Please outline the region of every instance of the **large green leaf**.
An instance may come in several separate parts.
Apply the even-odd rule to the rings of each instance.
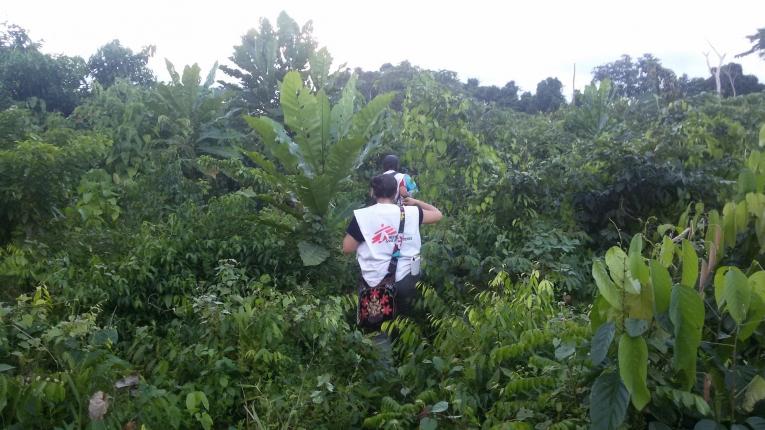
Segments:
[[[395,94],[391,92],[378,95],[354,115],[350,132],[355,136],[364,138],[369,133],[371,128],[379,116],[389,105],[392,101]]]
[[[311,54],[309,62],[310,66],[309,72],[310,74],[311,80],[314,86],[319,89],[323,88],[326,84],[328,80],[330,67],[333,59],[326,47],[324,47],[319,50]]]
[[[731,269],[731,266],[723,266],[718,268],[715,274],[714,281],[714,290],[715,300],[719,309],[721,310],[725,303],[725,289],[726,285],[725,276],[727,272]]]
[[[629,270],[633,277],[638,280],[644,285],[648,284],[650,279],[649,270],[644,261],[642,255],[643,242],[642,241],[642,234],[635,234],[632,239],[629,250]]]
[[[657,315],[658,314],[666,313],[669,308],[672,283],[670,275],[666,267],[657,261],[652,259],[650,262],[650,273],[654,295],[654,303]]]
[[[622,295],[615,283],[612,281],[607,272],[604,264],[601,260],[597,260],[593,262],[592,271],[592,275],[595,281],[601,296],[613,307],[620,310],[623,308],[622,299]]]
[[[213,65],[209,71],[203,86],[206,89],[210,88],[215,81],[215,76],[217,71],[219,67],[217,60]]]
[[[700,345],[705,312],[702,299],[694,289],[678,285],[675,285],[672,290],[670,306],[670,319],[674,326],[674,337],[673,366],[680,374],[683,381],[683,386],[686,390],[691,388],[695,382],[696,372],[697,353]]]
[[[328,169],[327,175],[331,178],[333,183],[336,184],[351,174],[360,163],[361,159],[362,150],[365,144],[364,138],[353,136],[346,136],[330,148],[328,159],[327,161]]]
[[[616,430],[624,421],[626,414],[629,401],[629,393],[618,374],[610,372],[608,373],[604,372],[597,378],[592,387],[590,403],[591,430]]]
[[[624,328],[628,335],[632,337],[636,337],[640,336],[647,331],[650,325],[649,321],[641,319],[627,318],[624,322]]]
[[[751,291],[747,277],[736,267],[731,267],[725,275],[725,288],[723,293],[725,306],[730,315],[738,324],[742,324],[746,319],[747,314],[750,302]]]
[[[597,365],[601,363],[605,358],[615,335],[616,328],[614,322],[610,321],[601,325],[594,334],[591,343],[591,352],[590,352],[592,364]]]
[[[296,176],[295,179],[297,186],[295,190],[300,200],[312,213],[321,217],[327,214],[330,202],[333,195],[333,189],[330,178],[326,176],[322,176],[311,178],[304,176]]]
[[[330,133],[331,125],[331,112],[329,99],[323,90],[320,90],[316,96],[318,103],[318,115],[320,119],[319,135],[320,137],[320,154],[321,160],[319,172],[323,174],[326,174],[327,160],[331,143],[331,137]]]
[[[694,288],[698,276],[699,268],[698,258],[696,252],[689,240],[683,240],[682,249],[682,271],[681,284],[687,287]]]
[[[765,380],[759,375],[755,375],[752,380],[748,384],[744,395],[742,407],[745,411],[750,412],[754,409],[755,404],[762,400],[765,400]]]
[[[641,287],[638,295],[630,294],[626,294],[624,304],[627,315],[631,318],[649,321],[652,320],[654,313],[654,303],[653,290],[650,284],[648,284],[643,287]]]
[[[736,226],[735,203],[729,202],[724,205],[723,210],[722,222],[723,226],[724,243],[725,247],[731,247],[735,245],[737,234]]]
[[[740,327],[738,336],[740,340],[745,341],[750,337],[765,318],[765,301],[757,294],[752,294],[749,309],[747,321],[744,322]]]
[[[336,141],[341,140],[349,131],[351,127],[355,105],[357,91],[356,86],[357,77],[354,73],[348,81],[342,92],[341,98],[334,106],[331,111],[331,126],[330,130],[333,137]]]
[[[298,244],[298,249],[304,266],[313,266],[318,265],[325,261],[330,256],[329,250],[323,246],[301,240]]]
[[[304,164],[300,154],[300,149],[289,137],[282,125],[267,117],[259,117],[243,116],[244,120],[260,135],[262,141],[273,157],[279,161],[287,172],[292,173],[297,173],[297,167]]]
[[[647,376],[648,354],[646,342],[642,336],[632,337],[625,333],[620,337],[618,354],[619,366],[619,373],[624,384],[631,396],[633,406],[638,410],[642,410],[650,401],[651,397],[647,387]]]
[[[676,245],[668,236],[663,236],[662,244],[660,251],[660,258],[661,264],[665,267],[669,267],[672,263],[674,258],[674,254]]]
[[[750,276],[748,279],[749,286],[751,290],[751,298],[747,321],[741,327],[739,331],[739,339],[746,340],[762,322],[765,318],[765,271],[758,271]]]
[[[612,309],[610,305],[607,301],[602,295],[599,294],[595,297],[592,308],[589,315],[592,329],[593,331],[597,331],[601,326],[607,322],[610,309]]]
[[[323,116],[322,112],[325,105],[318,97],[311,94],[309,89],[303,85],[302,78],[297,71],[288,72],[283,81],[280,92],[280,102],[284,116],[284,123],[294,136],[294,140],[300,149],[300,153],[305,163],[302,167],[304,175],[311,177],[322,172],[323,156],[322,152],[323,144]],[[325,114],[329,117],[329,111]]]
[[[608,249],[605,255],[605,261],[611,277],[618,287],[624,287],[625,279],[627,275],[627,254],[619,247],[615,246]]]

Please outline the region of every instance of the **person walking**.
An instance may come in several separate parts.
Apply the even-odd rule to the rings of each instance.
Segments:
[[[394,276],[395,306],[398,315],[411,315],[418,295],[416,284],[419,279],[419,262],[421,245],[420,224],[435,224],[442,219],[442,213],[436,207],[408,196],[402,200],[403,206],[399,206],[395,201],[399,183],[392,174],[384,174],[373,177],[370,183],[370,192],[376,203],[365,208],[354,211],[354,215],[349,224],[343,242],[343,253],[348,254],[355,252],[361,271],[360,289],[378,286],[389,275]],[[389,338],[384,332],[375,336],[375,340],[389,360],[391,355]]]
[[[391,154],[383,157],[382,166],[384,171],[383,174],[388,174],[393,175],[397,182],[397,193],[394,200],[399,205],[403,204],[403,199],[407,197],[412,197],[418,190],[417,184],[413,180],[410,175],[399,172],[400,166],[399,158],[395,155]]]

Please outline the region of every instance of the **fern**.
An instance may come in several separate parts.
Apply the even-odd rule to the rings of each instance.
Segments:
[[[519,393],[526,393],[531,391],[535,392],[539,392],[545,388],[554,387],[557,385],[557,379],[550,376],[538,376],[536,377],[530,377],[512,380],[505,387],[504,393],[508,396],[512,396]]]

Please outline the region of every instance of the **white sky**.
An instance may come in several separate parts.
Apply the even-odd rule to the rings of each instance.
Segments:
[[[751,47],[745,36],[765,26],[765,0],[694,1],[679,0],[603,1],[594,0],[462,1],[389,0],[385,1],[299,0],[265,1],[261,0],[204,2],[180,1],[6,0],[0,4],[0,19],[27,28],[33,39],[43,39],[45,52],[89,57],[99,47],[115,38],[135,51],[148,44],[157,45],[157,51],[151,65],[161,79],[167,79],[163,58],[171,60],[178,68],[196,62],[206,71],[217,61],[225,64],[243,33],[257,27],[260,16],[274,22],[282,9],[300,23],[313,19],[315,37],[321,46],[327,46],[335,59],[335,66],[342,63],[375,71],[385,62],[397,64],[404,59],[424,68],[456,70],[461,80],[476,76],[483,84],[501,85],[513,79],[525,90],[534,91],[537,82],[549,76],[558,77],[564,84],[564,93],[571,94],[572,64],[577,63],[577,88],[586,85],[594,66],[616,60],[622,54],[637,56],[650,52],[679,75],[709,76],[703,53],[710,50],[707,40],[729,59],[742,63],[745,72],[765,81],[765,61],[754,55],[741,59],[733,59],[733,55]]]

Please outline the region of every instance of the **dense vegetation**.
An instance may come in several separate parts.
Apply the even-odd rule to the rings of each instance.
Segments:
[[[568,104],[555,77],[540,81],[535,93],[521,92],[513,80],[501,88],[459,81],[453,72],[424,70],[407,63],[371,71],[332,70],[332,55],[313,40],[311,23],[301,26],[282,13],[275,28],[266,20],[242,37],[218,83],[218,65],[204,75],[196,64],[178,71],[168,62],[170,82],[158,82],[146,65],[154,47],[136,53],[113,40],[88,59],[44,54],[23,29],[7,24],[0,34],[0,420],[2,428],[206,428],[274,428],[719,429],[765,429],[765,157],[765,87],[734,63],[726,64],[719,92],[715,78],[678,77],[649,54],[635,60],[627,56],[595,69],[592,83]],[[387,153],[397,153],[421,187],[421,198],[443,209],[445,221],[423,229],[424,279],[418,314],[400,318],[385,328],[394,335],[395,368],[382,367],[375,344],[354,326],[356,262],[338,251],[351,210],[366,204],[368,182]],[[765,53],[765,30],[758,31],[750,53]]]

